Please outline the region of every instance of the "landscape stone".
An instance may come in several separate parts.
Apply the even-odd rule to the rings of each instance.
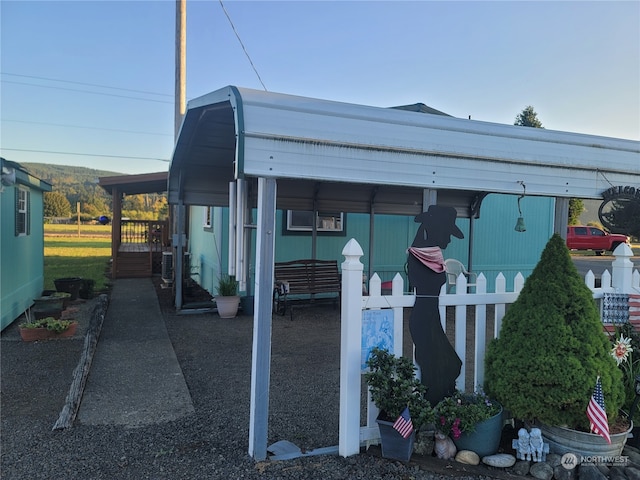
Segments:
[[[569,469],[566,468],[561,465],[559,465],[553,468],[553,476],[555,480],[574,480],[577,476],[577,468]]]
[[[469,450],[460,450],[455,457],[455,460],[460,463],[470,465],[477,465],[480,463],[480,459],[478,455],[474,452]]]
[[[629,480],[640,480],[640,469],[639,469],[635,467],[625,467],[624,470],[625,474]]]
[[[482,462],[490,466],[501,468],[508,468],[514,465],[517,459],[512,455],[501,453],[503,454],[497,454],[486,456],[482,458]]]
[[[546,463],[547,463],[553,468],[554,468],[561,465],[561,462],[562,456],[557,454],[551,453],[546,456]]]
[[[614,466],[610,468],[610,469],[608,477],[610,480],[627,480],[627,476],[625,475],[624,470],[622,467],[616,466]]]
[[[525,476],[529,473],[530,467],[530,462],[521,460],[515,463],[512,469],[513,473],[520,476]]]
[[[607,478],[598,468],[591,464],[583,464],[585,465],[580,465],[579,470],[579,480],[606,480]]]
[[[538,463],[532,463],[530,470],[530,475],[537,479],[542,480],[552,480],[554,473],[554,469],[550,465],[545,462],[540,462]]]

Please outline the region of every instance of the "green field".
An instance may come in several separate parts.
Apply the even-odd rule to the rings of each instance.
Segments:
[[[81,236],[77,237],[77,226],[67,225],[45,225],[44,252],[44,289],[55,289],[54,280],[58,278],[77,277],[95,280],[95,291],[105,291],[109,280],[105,275],[111,256],[111,249],[110,226],[93,225],[81,226]]]

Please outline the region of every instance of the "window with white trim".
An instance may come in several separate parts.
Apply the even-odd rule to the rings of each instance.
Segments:
[[[212,207],[205,207],[203,213],[203,228],[207,229],[211,229],[212,227]]]
[[[30,192],[24,188],[16,187],[15,218],[15,235],[18,236],[30,235]]]
[[[345,235],[345,214],[342,212],[325,212],[319,211],[315,213],[315,222],[317,233]],[[290,234],[295,233],[309,233],[313,231],[314,211],[307,211],[287,210],[285,213],[286,223],[285,232]]]

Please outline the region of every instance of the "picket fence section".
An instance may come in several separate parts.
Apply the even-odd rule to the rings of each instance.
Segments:
[[[379,340],[383,342],[389,332],[378,338],[366,326],[392,324],[392,345],[385,345],[396,355],[402,355],[404,308],[413,306],[416,298],[415,293],[404,293],[404,278],[398,273],[393,277],[391,295],[382,295],[380,276],[375,272],[369,282],[369,295],[363,295],[362,275],[364,267],[360,260],[363,254],[362,248],[355,239],[351,239],[342,250],[345,260],[342,265],[340,416],[339,455],[346,456],[357,454],[361,445],[379,444],[379,431],[375,420],[379,412],[373,403],[368,392],[366,398],[366,425],[361,427],[361,417],[363,360],[367,354],[367,350]],[[525,280],[521,272],[515,276],[512,290],[508,291],[505,276],[501,272],[495,278],[495,292],[486,292],[487,279],[484,274],[480,273],[474,286],[468,286],[466,277],[461,274],[457,280],[455,293],[448,293],[444,284],[439,299],[440,316],[443,328],[447,332],[447,316],[453,308],[454,324],[454,347],[462,362],[461,374],[456,381],[456,388],[471,391],[484,383],[484,359],[488,342],[487,335],[487,321],[493,322],[493,337],[498,337],[507,306],[515,301],[524,285]],[[632,251],[628,245],[621,245],[614,252],[615,259],[612,263],[612,274],[607,270],[602,274],[600,286],[596,287],[595,276],[590,270],[585,277],[585,282],[603,311],[603,300],[609,294],[624,294],[637,299],[640,294],[640,274],[631,261]],[[472,322],[474,327],[470,349],[467,325]],[[363,317],[367,334],[363,334]]]

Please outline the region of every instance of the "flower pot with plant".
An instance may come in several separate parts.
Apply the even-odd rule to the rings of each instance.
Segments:
[[[435,406],[435,426],[438,431],[452,438],[458,450],[470,450],[482,457],[496,453],[499,447],[503,425],[502,416],[503,409],[500,404],[492,400],[479,388],[475,393],[467,393],[458,391],[453,395],[442,400]]]
[[[215,298],[218,313],[221,318],[234,318],[237,314],[240,298],[238,294],[238,283],[234,276],[226,274],[220,276],[218,284],[218,294]]]
[[[516,301],[511,305],[504,317],[499,337],[491,342],[487,348],[485,386],[488,393],[499,401],[514,417],[524,421],[526,425],[539,424],[552,453],[563,453],[570,450],[588,455],[598,454],[603,451],[587,446],[581,453],[577,445],[562,446],[549,439],[543,427],[547,426],[560,428],[583,434],[595,445],[608,445],[607,440],[600,435],[590,433],[590,421],[586,412],[598,380],[601,385],[612,443],[616,425],[626,423],[623,432],[630,426],[619,414],[624,401],[622,375],[610,353],[611,346],[604,332],[598,309],[591,292],[578,273],[563,239],[555,233],[548,242],[534,271],[528,278]],[[623,444],[614,448],[611,454],[620,454]]]
[[[434,422],[433,409],[425,396],[427,388],[415,377],[415,367],[412,361],[405,357],[398,357],[383,349],[373,348],[366,363],[370,370],[363,375],[367,384],[373,401],[380,411],[377,421],[380,429],[383,457],[408,461],[411,455],[416,431],[429,428]],[[407,408],[411,422],[414,430],[405,439],[393,426]]]
[[[77,326],[77,322],[73,320],[61,320],[50,317],[39,319],[32,319],[28,316],[27,320],[19,325],[20,334],[23,341],[35,341],[48,339],[69,337],[75,334]]]

